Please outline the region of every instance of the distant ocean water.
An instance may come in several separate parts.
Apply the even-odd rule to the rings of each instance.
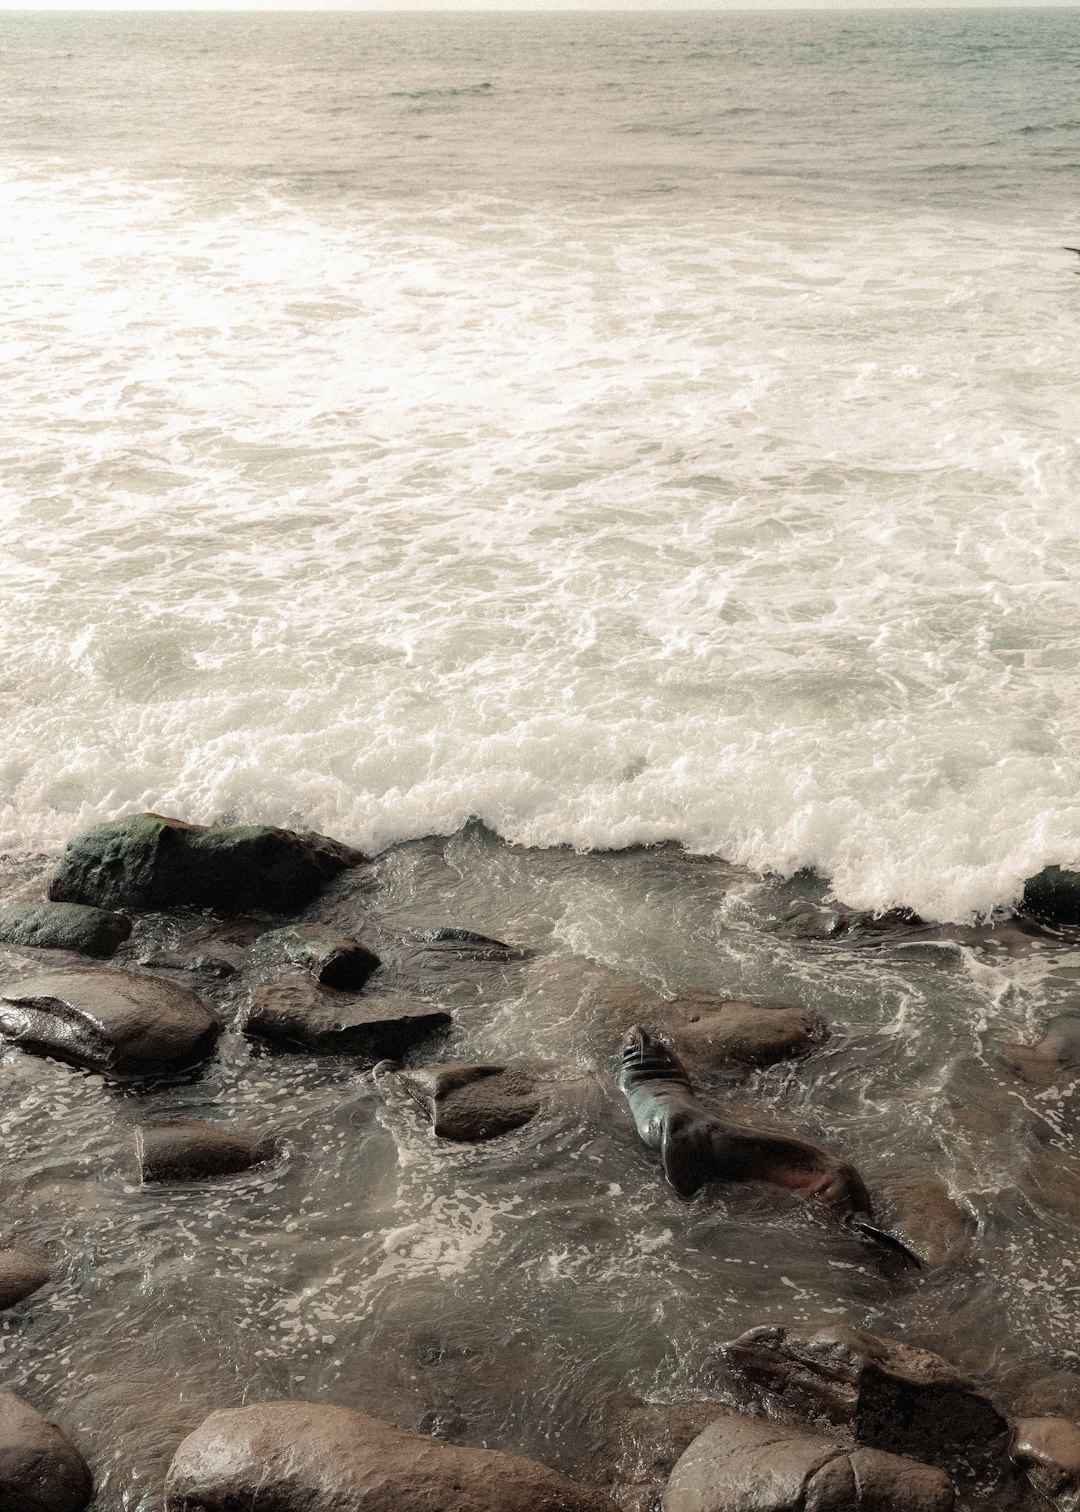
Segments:
[[[0,15],[0,333],[4,378],[0,517],[0,845],[55,847],[78,825],[134,807],[311,824],[369,848],[481,819],[512,841],[606,848],[670,839],[761,869],[819,868],[845,902],[957,919],[1015,900],[1023,878],[1048,861],[1080,861],[1080,281],[1065,242],[1080,244],[1080,11],[497,16]]]

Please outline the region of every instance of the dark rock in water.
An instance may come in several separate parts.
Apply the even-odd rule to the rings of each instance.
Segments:
[[[818,1016],[798,1006],[786,1004],[759,1004],[722,998],[707,994],[694,994],[676,998],[656,1015],[681,1058],[699,1066],[716,1066],[731,1063],[764,1066],[784,1058],[806,1054],[829,1037],[827,1027]]]
[[[1009,1451],[1011,1458],[1025,1473],[1035,1488],[1060,1512],[1080,1512],[1080,1424],[1058,1417],[1027,1418],[1016,1423]]]
[[[431,1121],[436,1136],[457,1141],[480,1141],[494,1138],[526,1124],[539,1112],[541,1103],[535,1082],[524,1070],[492,1064],[449,1063],[397,1072],[395,1079],[420,1105]]]
[[[297,912],[313,900],[326,881],[367,858],[327,837],[256,825],[204,827],[153,814],[140,814],[98,825],[72,839],[48,886],[50,899],[141,911],[190,906],[210,909],[227,914],[258,910],[274,913]]]
[[[234,974],[238,967],[221,957],[203,953],[189,955],[179,951],[161,951],[140,957],[140,965],[155,971],[183,971],[221,980]]]
[[[35,1292],[51,1279],[52,1267],[47,1256],[40,1251],[21,1244],[0,1249],[0,1310],[13,1306]]]
[[[1049,1021],[1043,1037],[1033,1045],[1010,1044],[1003,1047],[1002,1058],[1007,1065],[1031,1084],[1043,1087],[1058,1085],[1076,1079],[1080,1074],[1080,1015],[1062,1014]]]
[[[917,1253],[926,1267],[935,1268],[960,1260],[971,1251],[976,1222],[972,1213],[953,1198],[945,1182],[931,1172],[891,1178],[885,1192],[891,1209],[888,1228]]]
[[[850,1432],[858,1444],[942,1465],[957,1461],[1001,1459],[1008,1426],[987,1396],[961,1371],[934,1353],[858,1330],[843,1322],[820,1325],[766,1326],[749,1330],[721,1350],[726,1365],[752,1388],[754,1395],[772,1414],[787,1421],[824,1424]]]
[[[1065,869],[1058,866],[1048,866],[1025,882],[1021,905],[1023,909],[1038,918],[1054,924],[1080,924],[1080,871]]]
[[[168,1473],[165,1491],[166,1512],[311,1512],[615,1512],[615,1504],[603,1493],[581,1486],[534,1461],[499,1452],[444,1445],[345,1407],[294,1402],[272,1402],[214,1413],[180,1444]]]
[[[951,1512],[955,1499],[952,1483],[943,1471],[874,1449],[855,1448],[812,1434],[784,1428],[766,1419],[734,1415],[717,1418],[694,1440],[675,1467],[662,1498],[663,1512],[798,1512],[944,1512]]]
[[[94,1493],[90,1471],[76,1448],[59,1428],[9,1391],[0,1389],[0,1505],[4,1512],[81,1512]]]
[[[281,954],[286,960],[308,972],[324,985],[346,991],[358,991],[381,964],[379,956],[351,938],[327,926],[304,924],[270,932],[262,936],[257,947],[260,954]]]
[[[308,979],[260,983],[251,991],[249,1004],[239,1026],[250,1035],[319,1052],[358,1053],[374,1059],[401,1056],[410,1046],[431,1033],[451,1025],[451,1014],[426,1002],[404,996],[358,996],[323,987]]]
[[[871,911],[818,905],[801,898],[792,904],[775,926],[779,932],[808,940],[823,940],[864,936],[878,936],[922,927],[924,921],[908,909],[892,909],[877,915]]]
[[[0,1033],[22,1049],[50,1056],[103,1073],[126,1077],[166,1074],[195,1064],[209,1055],[223,1026],[211,1008],[189,988],[138,973],[89,968],[59,971],[30,977],[0,990]]]
[[[147,1121],[135,1130],[136,1153],[142,1181],[159,1183],[195,1181],[237,1173],[274,1159],[280,1150],[274,1137],[228,1124],[189,1119]]]
[[[44,949],[64,950],[101,958],[111,956],[131,933],[132,922],[123,914],[81,904],[47,902],[43,903],[17,903],[0,910],[0,943]]]
[[[528,959],[533,953],[526,948],[509,944],[463,928],[450,927],[409,930],[404,937],[407,943],[419,948],[437,965],[440,959],[446,961],[465,961],[481,963],[505,963]]]

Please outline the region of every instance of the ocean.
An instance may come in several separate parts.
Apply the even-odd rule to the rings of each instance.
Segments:
[[[929,920],[967,920],[1009,905],[1043,863],[1080,861],[1077,583],[1080,404],[1076,373],[1080,223],[1080,18],[1074,11],[443,15],[0,15],[0,231],[5,389],[0,527],[0,846],[53,851],[79,825],[134,809],[305,824],[372,850],[478,820],[515,843],[603,850],[666,841],[782,877],[812,867],[853,907],[909,906]]]

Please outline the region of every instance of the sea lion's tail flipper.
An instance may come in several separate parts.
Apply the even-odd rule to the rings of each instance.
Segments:
[[[919,1270],[923,1269],[923,1261],[913,1250],[896,1235],[873,1224],[865,1217],[855,1213],[846,1220],[847,1226],[862,1237],[881,1246],[901,1258],[908,1267]]]
[[[713,1123],[706,1115],[676,1114],[666,1120],[663,1128],[660,1153],[665,1177],[681,1198],[690,1198],[716,1173],[713,1140]]]

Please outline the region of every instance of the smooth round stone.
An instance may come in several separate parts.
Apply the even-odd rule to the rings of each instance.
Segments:
[[[256,1131],[221,1123],[190,1119],[147,1121],[135,1131],[136,1152],[142,1181],[160,1183],[196,1181],[238,1173],[275,1158],[278,1152],[277,1139]]]
[[[89,1470],[77,1449],[60,1429],[11,1392],[0,1388],[0,1507],[5,1512],[82,1512],[93,1494],[93,1484]]]

